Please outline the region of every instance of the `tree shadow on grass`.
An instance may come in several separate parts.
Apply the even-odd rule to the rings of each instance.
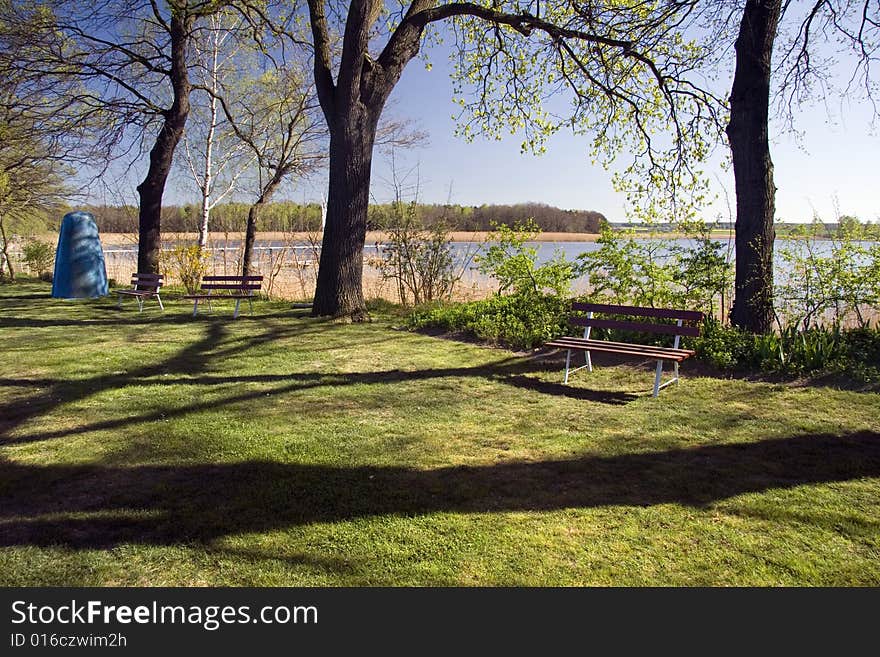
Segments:
[[[89,309],[94,316],[78,318],[74,317],[35,317],[0,315],[0,328],[35,328],[117,326],[121,328],[132,326],[178,325],[220,322],[254,323],[258,325],[268,320],[285,319],[305,319],[309,314],[295,310],[257,312],[253,315],[243,314],[233,320],[231,307],[228,313],[223,309],[213,312],[202,312],[194,317],[190,308],[184,309],[170,306],[166,301],[166,310],[162,311],[157,307],[146,307],[143,312],[126,308],[118,309],[116,304],[93,304]],[[0,300],[0,310],[7,313],[18,309],[5,298]]]
[[[0,462],[0,545],[58,545],[79,549],[104,548],[124,543],[163,545],[210,541],[230,535],[280,530],[315,523],[338,522],[380,516],[412,516],[443,512],[469,513],[534,512],[614,506],[642,507],[672,503],[701,508],[737,495],[880,476],[880,433],[867,431],[842,435],[805,435],[732,445],[711,445],[658,452],[420,470],[403,467],[354,467],[293,464],[263,461],[217,464],[116,467],[93,465],[35,465]]]
[[[300,373],[241,375],[214,375],[204,372],[204,348],[213,341],[210,334],[202,342],[192,345],[186,353],[177,354],[173,368],[160,364],[121,375],[102,377],[89,381],[40,379],[33,382],[42,391],[24,399],[18,398],[0,408],[0,446],[23,444],[99,431],[117,430],[141,424],[182,418],[191,414],[264,398],[266,394],[279,395],[300,392],[321,387],[344,387],[360,385],[389,385],[445,378],[481,378],[545,394],[560,395],[618,406],[638,397],[629,393],[598,391],[546,382],[520,374],[535,369],[535,363],[517,357],[481,366],[402,370],[398,369],[351,373],[314,372]],[[174,405],[174,399],[156,409],[54,430],[11,434],[30,418],[46,414],[61,404],[82,399],[105,389],[117,388],[135,384],[158,386],[183,384],[209,386],[236,384],[254,384],[275,385],[271,388],[248,388],[243,391],[182,406]],[[0,379],[0,386],[26,388],[26,381],[19,379]],[[253,346],[250,341],[235,348],[242,351]]]
[[[117,389],[133,385],[155,385],[173,380],[178,383],[182,380],[195,383],[199,375],[210,373],[216,363],[261,345],[319,330],[315,325],[302,323],[264,325],[263,330],[241,337],[230,337],[228,322],[221,320],[204,321],[204,334],[197,340],[187,343],[179,350],[164,360],[141,366],[120,374],[101,374],[85,379],[36,379],[32,387],[40,390],[24,398],[18,397],[0,405],[0,445],[16,442],[27,442],[88,431],[90,427],[23,437],[19,440],[10,438],[10,434],[28,420],[48,413],[61,405],[85,399],[106,390]],[[27,388],[23,379],[0,379],[0,386]],[[106,423],[108,428],[135,423],[142,417],[135,414],[122,423]]]

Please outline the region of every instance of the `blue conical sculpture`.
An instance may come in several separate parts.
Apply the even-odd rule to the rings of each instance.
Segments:
[[[88,212],[76,211],[67,214],[63,217],[56,254],[52,293],[53,298],[92,298],[108,295],[108,282],[103,252],[94,216]]]

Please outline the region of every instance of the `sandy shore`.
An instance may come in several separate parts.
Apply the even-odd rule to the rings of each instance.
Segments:
[[[548,242],[594,242],[600,235],[593,233],[578,233],[546,232],[539,235],[535,241]],[[260,232],[257,236],[258,241],[308,241],[310,236],[320,238],[320,234],[301,232],[292,233],[278,232]],[[137,244],[137,233],[101,233],[101,240],[104,246],[128,246]],[[488,237],[488,232],[469,232],[460,231],[449,234],[454,242],[482,242]],[[211,241],[215,244],[230,241],[242,241],[245,233],[235,232],[229,233],[211,233]],[[166,241],[196,241],[197,233],[165,233],[162,239]],[[366,239],[367,244],[386,241],[387,233],[380,231],[368,231]]]
[[[535,241],[542,242],[595,242],[601,236],[596,233],[564,232],[543,232],[538,235]],[[311,239],[320,241],[320,233],[292,232],[259,232],[257,238],[261,242],[269,241],[280,242],[290,241],[297,242],[307,242]],[[138,241],[136,233],[101,233],[101,239],[104,247],[123,246],[136,246]],[[476,232],[456,231],[449,234],[454,243],[484,242],[490,233],[484,232]],[[236,242],[244,241],[244,233],[239,232],[221,233],[211,233],[211,242],[215,245],[222,245],[225,241]],[[188,241],[196,241],[197,233],[163,233],[163,240],[167,242]],[[387,241],[387,233],[382,231],[368,231],[366,239],[367,244],[381,243]],[[711,233],[711,239],[723,241],[732,238],[732,231],[718,230]],[[686,236],[676,233],[661,233],[656,236],[666,239],[678,239]],[[648,239],[653,236],[639,233],[638,238]]]

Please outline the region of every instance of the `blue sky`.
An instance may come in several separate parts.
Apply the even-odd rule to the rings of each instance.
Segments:
[[[514,135],[499,142],[480,138],[470,143],[454,136],[456,107],[452,102],[452,89],[446,61],[438,55],[430,57],[434,68],[428,72],[420,61],[412,61],[392,95],[394,113],[416,119],[430,135],[430,146],[402,156],[398,154],[398,170],[418,165],[421,202],[442,204],[448,199],[457,204],[540,202],[566,209],[587,209],[600,211],[613,221],[625,221],[623,197],[612,189],[610,173],[590,163],[587,138],[561,133],[551,138],[547,153],[539,157],[520,153],[520,141]],[[777,136],[770,148],[775,167],[777,218],[788,221],[810,221],[815,211],[823,220],[834,221],[838,205],[840,213],[854,215],[864,220],[880,221],[880,135],[870,127],[871,110],[865,103],[843,107],[838,99],[802,109],[795,126],[803,136]],[[705,219],[728,219],[725,189],[732,207],[735,203],[733,176],[719,167],[710,168],[718,201],[705,211]],[[379,201],[389,198],[390,165],[379,152],[374,159],[373,194]],[[399,162],[405,156],[407,167]],[[771,134],[780,135],[777,127]]]
[[[392,95],[392,114],[413,120],[431,136],[428,146],[410,152],[397,154],[398,172],[418,166],[419,200],[425,203],[453,203],[464,205],[535,202],[571,209],[597,210],[614,222],[626,221],[623,196],[612,189],[610,172],[590,163],[588,139],[559,132],[549,141],[547,153],[539,157],[520,153],[520,139],[513,135],[500,141],[478,138],[470,143],[454,136],[456,107],[453,103],[447,53],[440,47],[431,52],[432,70],[428,71],[420,60],[411,61]],[[770,149],[775,165],[777,218],[786,221],[810,221],[815,213],[824,221],[834,221],[838,212],[871,221],[880,221],[880,135],[870,128],[871,110],[866,104],[845,105],[835,98],[802,109],[795,125],[803,134],[799,140],[771,126],[771,134],[776,135]],[[719,166],[710,169],[717,201],[703,210],[705,220],[733,220],[735,213],[733,175]],[[372,195],[379,202],[391,199],[389,159],[378,152],[374,156]],[[319,201],[326,193],[326,178],[318,177],[310,181],[299,181],[283,195],[297,201]],[[178,203],[196,200],[185,193],[185,180],[179,179],[166,190],[165,203]]]

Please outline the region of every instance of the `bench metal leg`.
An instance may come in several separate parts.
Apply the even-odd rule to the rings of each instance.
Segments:
[[[239,311],[241,299],[236,299],[235,307],[233,317],[233,319],[237,318],[239,314]]]
[[[197,316],[198,308],[198,299],[194,299],[194,304],[193,315],[194,317]]]
[[[572,350],[568,348],[566,358],[566,366],[565,375],[563,383],[567,384],[569,380],[570,374],[581,370],[587,368],[592,372],[592,366],[590,352],[588,351],[585,352],[586,364],[582,366],[574,368],[571,368],[571,358]]]
[[[661,380],[663,368],[663,361],[658,359],[657,364],[655,378],[653,394],[654,397],[658,397],[660,390],[670,385],[679,383],[679,364],[676,360],[674,363],[674,377],[668,381],[661,384]]]
[[[160,297],[157,292],[156,297],[160,307],[160,309],[164,311],[164,306]]]
[[[653,392],[653,397],[658,397],[660,388],[660,382],[662,374],[663,364],[663,360],[658,360],[657,362],[655,378]]]
[[[142,312],[143,308],[144,301],[142,297],[141,296],[137,296],[136,298],[139,306],[139,312]]]

